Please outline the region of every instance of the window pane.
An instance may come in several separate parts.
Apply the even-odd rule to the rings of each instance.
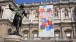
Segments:
[[[27,40],[27,38],[24,38],[24,40]]]
[[[28,34],[24,34],[24,40],[27,40],[28,36]]]
[[[72,35],[69,33],[65,34],[67,35],[67,37]]]
[[[55,32],[54,36],[56,37],[54,38],[59,38],[60,36],[60,32]]]
[[[55,34],[56,37],[59,37],[59,34]]]
[[[59,33],[58,33],[54,35],[56,36],[54,37],[59,37]]]
[[[27,37],[29,35],[25,34],[24,33],[24,37]]]
[[[70,9],[65,7],[66,8],[62,8],[62,12],[64,16],[64,18],[69,18],[69,15]]]
[[[55,9],[54,12],[55,10],[55,15],[53,16],[58,17],[58,9],[56,7]]]
[[[37,34],[34,34],[34,37],[37,37]]]
[[[71,39],[71,33],[66,33],[66,37],[67,39]]]

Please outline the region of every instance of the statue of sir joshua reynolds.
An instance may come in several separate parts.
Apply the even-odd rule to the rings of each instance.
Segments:
[[[19,31],[19,27],[21,27],[22,21],[23,16],[22,18],[23,14],[26,18],[27,17],[27,13],[26,15],[24,8],[23,10],[24,6],[25,5],[20,5],[19,8],[15,9],[11,8],[11,5],[9,5],[9,9],[12,11],[15,11],[16,13],[14,17],[13,24],[16,28],[16,30],[15,34],[20,36]]]

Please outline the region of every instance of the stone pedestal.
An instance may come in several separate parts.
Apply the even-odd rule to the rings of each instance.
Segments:
[[[0,37],[4,38],[4,37],[8,35],[8,28],[11,26],[11,22],[7,19],[0,19]]]
[[[4,38],[4,42],[21,42],[21,37],[16,35],[8,35],[8,36]]]

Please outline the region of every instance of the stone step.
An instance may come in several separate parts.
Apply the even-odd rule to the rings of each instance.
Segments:
[[[9,35],[4,38],[4,42],[20,42],[21,41],[21,37],[16,35]]]

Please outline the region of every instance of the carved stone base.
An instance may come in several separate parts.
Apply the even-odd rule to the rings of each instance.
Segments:
[[[8,35],[8,36],[4,38],[4,42],[20,42],[21,41],[21,37],[16,35]]]

